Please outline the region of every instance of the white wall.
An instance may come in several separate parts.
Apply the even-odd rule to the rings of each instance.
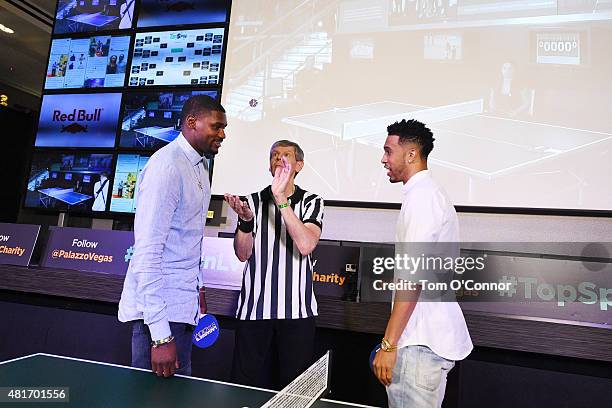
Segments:
[[[462,240],[470,242],[579,242],[583,241],[598,242],[612,242],[612,218],[553,216],[501,214],[459,213]],[[326,206],[322,239],[371,242],[393,242],[395,226],[398,210],[362,209]],[[209,227],[206,232],[206,236],[216,236],[219,231],[233,232],[236,224],[236,215],[224,205],[223,214],[228,217],[228,222],[220,227]]]

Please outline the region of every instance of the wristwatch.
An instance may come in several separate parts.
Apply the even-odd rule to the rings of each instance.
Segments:
[[[391,343],[385,338],[384,337],[381,341],[381,350],[387,352],[397,351],[397,345],[391,345]]]

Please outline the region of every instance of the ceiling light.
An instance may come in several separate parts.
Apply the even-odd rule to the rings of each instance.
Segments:
[[[13,34],[14,32],[15,31],[8,27],[7,27],[2,24],[0,24],[0,31],[2,31],[9,34]]]

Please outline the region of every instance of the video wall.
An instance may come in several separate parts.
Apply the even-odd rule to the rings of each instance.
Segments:
[[[221,94],[228,22],[231,0],[89,0],[58,0],[56,15],[46,72],[39,119],[24,197],[24,207],[44,210],[93,214],[135,213],[139,174],[153,153],[176,139],[181,133],[181,111],[184,104],[191,96],[203,94],[219,99]]]

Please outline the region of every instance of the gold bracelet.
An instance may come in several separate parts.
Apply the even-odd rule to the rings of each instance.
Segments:
[[[174,336],[171,335],[168,337],[160,340],[152,341],[151,344],[153,348],[156,348],[165,344],[172,343],[170,342],[174,341]]]
[[[383,338],[381,342],[381,350],[388,352],[396,351],[397,349],[397,345],[391,345],[391,343],[385,338]]]

